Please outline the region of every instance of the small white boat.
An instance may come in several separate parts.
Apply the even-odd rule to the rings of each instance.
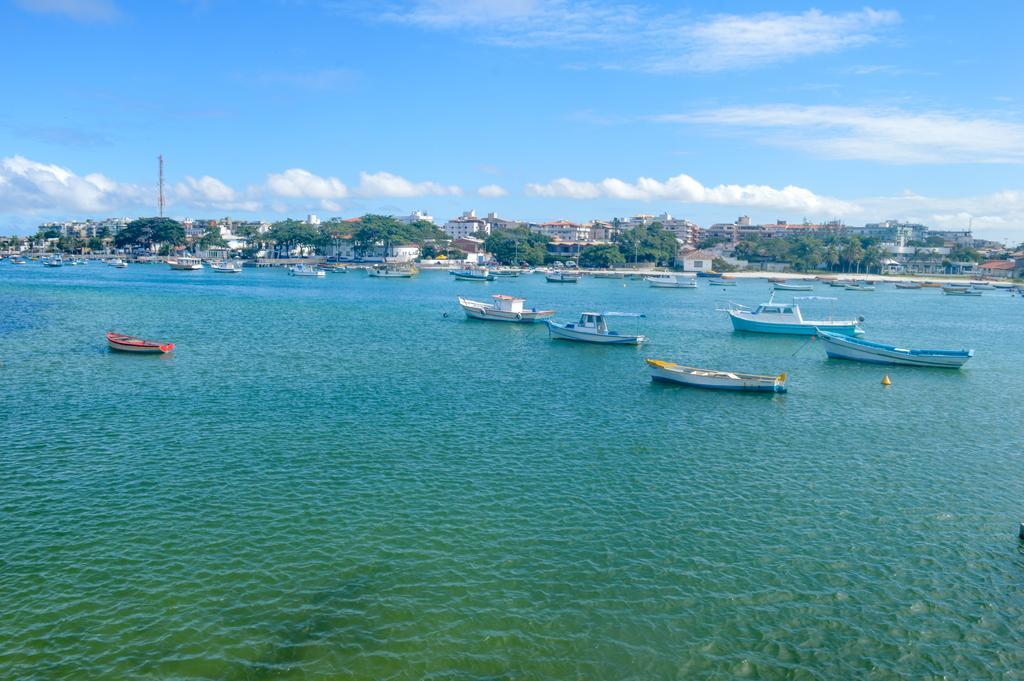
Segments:
[[[979,283],[972,283],[970,287],[974,290],[994,290],[996,287],[991,284],[984,282]]]
[[[211,268],[214,272],[221,273],[242,273],[242,268],[237,262],[228,260],[222,260],[212,263]]]
[[[665,274],[663,275],[648,276],[644,278],[650,286],[656,288],[676,288],[697,289],[697,279],[695,274]]]
[[[495,303],[491,304],[458,297],[459,304],[469,318],[496,321],[520,323],[533,323],[551,317],[555,314],[555,310],[524,309],[525,299],[500,294],[492,296]]]
[[[819,328],[851,336],[865,333],[858,323],[864,319],[848,320],[804,320],[796,300],[820,300],[833,301],[837,299],[817,296],[794,297],[793,303],[775,303],[773,291],[769,301],[752,310],[742,305],[734,304],[729,307],[719,309],[729,313],[735,331],[801,335],[815,335]]]
[[[502,277],[517,278],[520,274],[520,270],[514,269],[498,269],[496,270],[491,270],[489,273],[495,277]]]
[[[10,261],[12,265],[22,265],[27,264],[25,260],[19,257],[15,256],[14,256],[10,258]]]
[[[112,267],[119,268],[127,268],[128,264],[123,260],[119,258],[115,258],[108,261],[107,260],[107,264]]]
[[[172,270],[191,271],[203,270],[203,263],[201,259],[193,256],[182,256],[174,259],[168,259],[166,262]]]
[[[419,272],[415,267],[407,268],[396,267],[389,265],[381,268],[375,268],[368,271],[369,277],[382,278],[411,278]]]
[[[611,271],[594,271],[587,273],[591,276],[595,278],[618,279],[624,279],[625,273],[621,272]]]
[[[737,284],[735,280],[731,279],[727,279],[723,277],[718,277],[714,278],[708,278],[708,286],[716,286],[723,287],[736,286]]]
[[[895,288],[899,289],[910,290],[922,289],[922,284],[917,282],[895,282]]]
[[[546,273],[545,275],[547,282],[558,283],[576,283],[580,280],[580,275],[576,273],[571,273],[564,270],[554,270]]]
[[[813,291],[813,286],[809,284],[797,284],[779,283],[773,283],[772,289],[780,291]]]
[[[945,295],[956,296],[982,296],[982,291],[964,287],[962,286],[945,286],[941,289]]]
[[[48,267],[61,267],[64,265],[64,261],[61,255],[57,254],[48,258],[43,261],[43,264]]]
[[[550,338],[604,344],[629,345],[639,345],[645,341],[646,337],[638,333],[633,335],[625,334],[609,329],[607,325],[607,317],[626,317],[635,318],[639,321],[645,315],[634,313],[608,312],[601,313],[591,312],[583,312],[578,323],[560,323],[546,320]]]
[[[326,273],[322,270],[304,263],[301,263],[288,268],[288,272],[290,276],[311,277],[325,277]]]
[[[844,289],[850,291],[857,291],[868,292],[875,291],[875,286],[868,284],[859,283],[855,284],[850,284],[845,286]]]
[[[877,364],[948,368],[960,368],[974,355],[974,350],[945,350],[902,348],[895,346],[818,330],[818,337],[823,343],[829,358],[845,359]]]
[[[785,393],[787,376],[784,372],[775,376],[769,376],[696,368],[660,360],[647,359],[646,363],[651,367],[653,380],[673,382],[708,389],[758,392]]]
[[[458,280],[487,282],[485,281],[494,281],[495,276],[489,272],[487,268],[471,268],[469,269],[453,271],[451,274]]]

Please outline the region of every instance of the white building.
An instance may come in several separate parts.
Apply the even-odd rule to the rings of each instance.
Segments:
[[[713,260],[720,256],[709,249],[691,251],[677,255],[675,259],[675,264],[683,269],[684,272],[708,272],[713,270]]]
[[[472,236],[479,238],[484,238],[490,235],[491,229],[486,221],[476,216],[475,211],[472,210],[464,212],[460,217],[449,219],[441,229],[453,239],[457,239]]]
[[[434,217],[421,211],[415,211],[405,216],[392,216],[396,220],[405,224],[410,224],[419,221],[425,221],[434,224]]]
[[[320,218],[316,214],[308,214],[305,223],[311,225],[316,226],[321,224]]]
[[[559,221],[550,222],[539,225],[536,231],[550,238],[565,241],[578,241],[583,242],[592,240],[592,227],[588,225],[583,225],[563,220]]]

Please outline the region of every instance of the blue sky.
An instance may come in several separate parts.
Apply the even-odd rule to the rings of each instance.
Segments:
[[[0,0],[4,77],[0,82],[0,232],[28,233],[46,218],[154,214],[157,154],[165,154],[169,215],[200,217],[352,216],[368,212],[406,213],[420,208],[442,220],[471,208],[524,219],[583,219],[665,211],[707,224],[747,214],[758,221],[840,218],[851,224],[888,218],[919,220],[943,229],[968,226],[991,238],[1024,241],[1024,124],[1019,27],[1024,24],[1024,2],[988,2],[967,10],[961,2],[813,5],[795,2],[615,3],[592,0],[419,1],[231,0],[132,2],[125,0]]]

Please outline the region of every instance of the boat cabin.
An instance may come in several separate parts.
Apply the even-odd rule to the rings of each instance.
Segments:
[[[494,309],[498,311],[513,313],[521,313],[525,310],[523,306],[525,299],[500,294],[493,296],[494,304]]]
[[[592,329],[599,334],[608,334],[607,324],[603,315],[593,312],[583,312],[581,318],[574,328]],[[571,329],[573,325],[568,325]]]
[[[755,310],[753,314],[757,316],[762,316],[780,322],[802,323],[802,317],[798,305],[791,303],[777,303],[771,302],[759,305]]]

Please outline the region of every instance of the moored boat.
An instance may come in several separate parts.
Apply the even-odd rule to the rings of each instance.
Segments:
[[[650,286],[656,288],[676,288],[697,289],[696,275],[692,274],[662,274],[664,275],[647,276],[645,279]]]
[[[555,283],[576,283],[580,280],[580,275],[576,273],[571,273],[564,270],[553,270],[545,274],[545,277],[548,282]]]
[[[833,301],[837,299],[815,296],[795,297],[792,303],[774,303],[774,291],[767,302],[752,310],[742,305],[735,304],[721,310],[729,313],[735,331],[815,336],[819,328],[847,335],[858,335],[864,333],[859,324],[864,319],[848,320],[835,320],[830,317],[826,320],[805,320],[796,300],[820,300]]]
[[[117,268],[127,268],[128,266],[127,262],[119,258],[115,258],[107,262],[109,266]]]
[[[322,270],[304,263],[301,263],[288,268],[288,272],[290,276],[309,277],[325,277],[326,273]]]
[[[952,350],[901,348],[896,346],[833,333],[819,329],[818,337],[823,343],[829,358],[845,359],[878,364],[950,368],[960,368],[974,355],[974,350]]]
[[[383,267],[376,267],[368,271],[369,277],[382,278],[411,278],[417,274],[418,270],[414,267],[403,267],[388,264]]]
[[[524,305],[525,299],[500,294],[492,296],[493,304],[486,303],[458,297],[459,304],[469,318],[496,321],[523,323],[533,323],[551,317],[555,314],[554,310],[525,309]]]
[[[782,291],[813,291],[813,286],[809,284],[797,284],[777,283],[779,282],[773,284],[772,289]]]
[[[457,280],[486,282],[487,281],[494,281],[495,277],[491,274],[487,268],[472,268],[463,270],[456,270],[451,273]]]
[[[587,273],[591,276],[595,278],[616,279],[624,279],[625,275],[625,272],[607,271],[594,271]]]
[[[583,312],[578,323],[560,323],[546,320],[550,338],[604,344],[627,345],[639,345],[645,341],[646,337],[638,333],[631,335],[608,329],[607,319],[613,317],[643,318],[643,314],[615,312]]]
[[[917,282],[895,282],[895,288],[900,289],[914,290],[922,288],[922,284]]]
[[[986,282],[982,282],[980,283],[972,283],[970,287],[974,290],[994,290],[996,287]]]
[[[143,353],[167,353],[173,350],[175,346],[171,343],[162,341],[149,340],[113,332],[108,332],[106,336],[110,349],[126,352]]]
[[[176,258],[167,260],[166,262],[172,270],[191,271],[203,270],[203,263],[201,259],[193,256],[181,256]]]
[[[708,280],[708,285],[711,286],[727,287],[736,286],[737,282],[733,279],[729,279],[722,277],[714,278]]]
[[[845,290],[851,291],[855,291],[870,292],[876,290],[874,285],[862,283],[856,283],[844,286]]]
[[[64,265],[64,261],[61,255],[57,254],[48,258],[43,261],[43,264],[48,267],[61,267]]]
[[[982,296],[982,291],[959,286],[946,286],[942,288],[943,294],[953,296]]]
[[[675,363],[661,360],[646,359],[646,363],[651,367],[653,380],[679,383],[701,388],[723,390],[778,393],[783,393],[787,391],[786,385],[787,375],[783,373],[773,376],[760,375],[683,366]]]
[[[241,273],[243,268],[236,262],[228,260],[220,260],[222,261],[217,261],[211,264],[212,271],[219,273]]]

